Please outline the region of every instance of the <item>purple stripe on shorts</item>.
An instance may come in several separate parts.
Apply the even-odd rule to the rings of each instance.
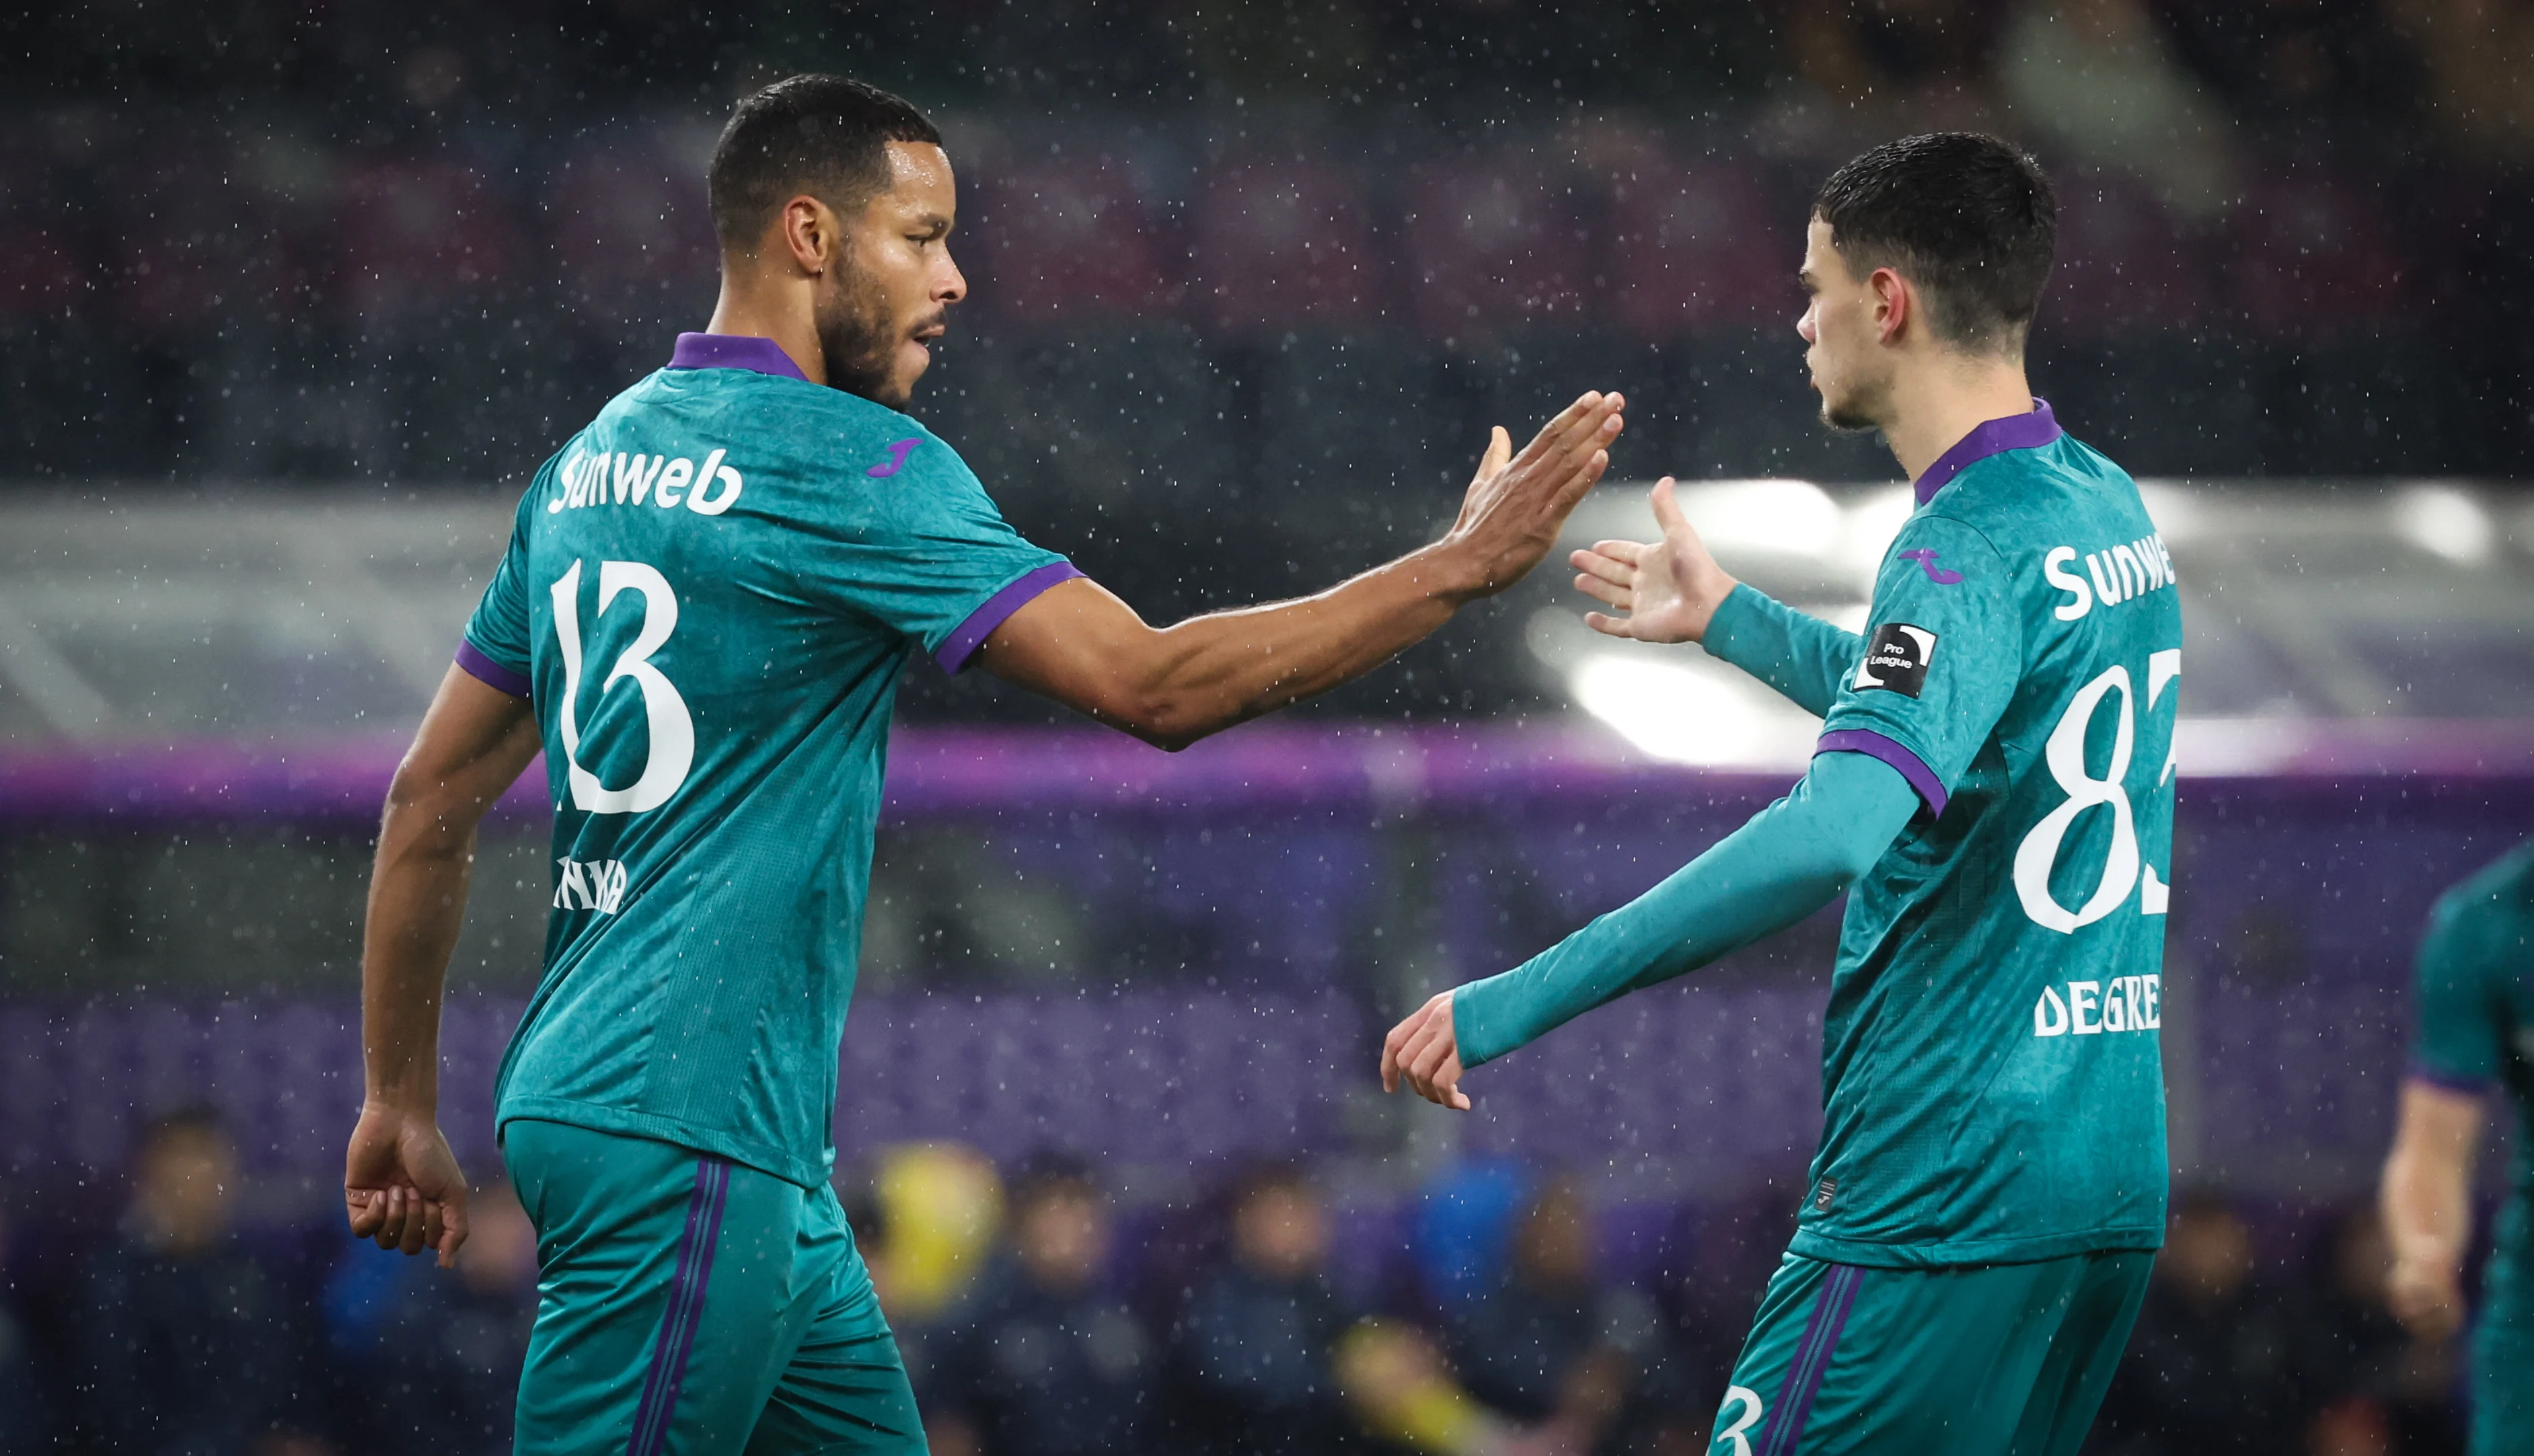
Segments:
[[[1833,1265],[1818,1295],[1804,1344],[1799,1346],[1795,1362],[1789,1367],[1787,1383],[1773,1414],[1762,1456],[1793,1456],[1861,1281],[1863,1270],[1852,1266]]]
[[[1835,752],[1856,752],[1874,758],[1899,771],[1926,804],[1932,816],[1941,817],[1949,797],[1941,780],[1913,751],[1881,733],[1862,729],[1843,729],[1824,733],[1817,743],[1816,755]]]
[[[515,671],[494,660],[469,640],[461,637],[453,658],[460,669],[498,691],[512,697],[527,698],[532,697],[532,681],[529,676]]]
[[[1767,1434],[1761,1448],[1761,1456],[1779,1456],[1785,1445],[1783,1413],[1788,1410],[1801,1387],[1815,1348],[1822,1334],[1832,1286],[1843,1266],[1833,1266],[1816,1296],[1804,1330],[1790,1359],[1784,1382],[1774,1405]]]
[[[1028,602],[1059,582],[1085,576],[1069,562],[1057,561],[1033,570],[996,592],[945,638],[935,655],[943,672],[956,675],[987,637]]]
[[[2406,1080],[2417,1081],[2449,1092],[2471,1096],[2479,1096],[2488,1093],[2494,1079],[2448,1073],[2414,1060],[2406,1068]]]
[[[719,1159],[699,1158],[668,1304],[646,1375],[628,1447],[629,1456],[652,1456],[663,1450],[702,1309],[728,1183],[729,1165]]]

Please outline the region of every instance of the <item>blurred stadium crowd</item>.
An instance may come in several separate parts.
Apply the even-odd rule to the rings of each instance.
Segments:
[[[1775,0],[1744,6],[1382,0],[682,5],[634,0],[272,3],[90,0],[0,17],[0,491],[280,481],[508,488],[707,312],[715,284],[702,163],[731,97],[790,70],[851,71],[934,108],[963,174],[960,255],[974,287],[915,409],[967,455],[1015,519],[1153,615],[1324,582],[1432,527],[1484,437],[1593,384],[1632,394],[1623,474],[1891,476],[1873,441],[1824,439],[1798,375],[1793,268],[1811,187],[1859,147],[1914,128],[1980,125],[2031,145],[2061,188],[2063,261],[2035,337],[2034,381],[2074,431],[2143,475],[2519,475],[2534,440],[2534,297],[2517,280],[2534,229],[2534,0]],[[1577,1042],[1509,1076],[1508,1117],[1403,1199],[1359,1197],[1338,1147],[1409,1146],[1337,1102],[1359,1037],[1296,1012],[1290,1048],[1242,1071],[1329,1101],[1287,1165],[1224,1129],[1284,1124],[1230,1097],[1151,1131],[1174,1082],[1096,1125],[1148,1162],[1216,1139],[1190,1189],[1129,1191],[1125,1154],[1087,1165],[1029,1153],[909,1052],[871,1074],[983,1145],[848,1143],[850,1202],[945,1454],[1238,1449],[1240,1433],[1283,1429],[1331,1450],[1699,1452],[1737,1341],[1789,1228],[1792,1189],[1716,1186],[1780,1169],[1801,1115],[1720,1101],[1691,1076],[1638,1098]],[[209,1088],[236,1122],[132,1092],[142,1053],[29,1017],[5,1071],[22,1110],[0,1201],[0,1448],[282,1455],[502,1451],[536,1272],[526,1218],[493,1187],[455,1277],[349,1244],[278,1138],[336,1159],[342,1126],[317,1076]],[[2177,942],[2205,946],[2207,1102],[2197,1133],[2230,1194],[2189,1192],[2094,1450],[2352,1456],[2454,1450],[2455,1351],[2411,1345],[2382,1307],[2383,1244],[2341,1152],[2374,1155],[2396,1035],[2391,967],[2426,899],[2303,901],[2325,829],[2251,793],[2207,838],[2208,885],[2177,905]],[[1225,833],[1222,872],[1117,877],[1153,922],[1083,914],[1121,965],[1205,982],[1253,1017],[1269,997],[1369,979],[1375,968],[1313,908],[1341,894]],[[33,901],[116,896],[202,940],[205,891],[27,839],[10,863]],[[1437,879],[1464,966],[1495,965],[1597,906]],[[1667,1199],[1627,1203],[1501,1157],[1516,1142],[1595,1162],[1636,1137],[1621,1097],[1679,1144]],[[263,920],[188,956],[314,980],[337,962],[289,939],[267,862],[237,856]],[[1812,1095],[1812,1048],[1700,1043],[1700,1075],[1790,1105]],[[2370,827],[2337,851],[2341,885],[2436,876],[2438,854]],[[954,963],[1037,899],[901,915]],[[1735,1020],[1675,1006],[1677,1022],[1808,1037],[1801,983]],[[1478,822],[1418,842],[1427,869],[1457,853],[1515,858],[1516,835]],[[943,1009],[976,1034],[1061,1018],[963,994]],[[1031,1100],[1084,1126],[1108,1086],[1085,1073]],[[13,988],[71,986],[78,957],[18,955]],[[1125,1026],[1070,1045],[1136,1081]],[[97,1001],[182,999],[99,974],[76,985]],[[1646,863],[1710,826],[1670,804]],[[872,996],[865,1051],[949,1044],[883,1028]],[[1684,1056],[1666,1021],[1632,1035],[1646,1058]],[[1160,835],[1172,874],[1191,863],[1194,822]],[[123,1176],[94,1168],[150,1113]],[[1021,836],[999,813],[979,842],[1005,856]],[[1392,882],[1339,855],[1330,881]],[[490,1050],[451,1083],[484,1095]],[[356,879],[359,848],[310,858]],[[320,1052],[357,1050],[329,1019]]]
[[[1766,1190],[1727,1207],[1687,1205],[1624,1241],[1570,1181],[1495,1161],[1450,1165],[1393,1217],[1342,1218],[1301,1163],[1247,1163],[1184,1205],[1121,1210],[1091,1165],[1041,1153],[1004,1169],[956,1142],[878,1148],[841,1185],[942,1456],[1076,1456],[1284,1449],[1464,1456],[1703,1452],[1736,1343],[1776,1259],[1800,1187]],[[238,1225],[254,1190],[219,1116],[200,1107],[164,1114],[138,1140],[122,1215],[82,1230],[50,1221],[6,1231],[10,1278],[0,1290],[0,1449],[259,1455],[471,1456],[509,1450],[510,1402],[536,1304],[536,1251],[526,1215],[498,1182],[483,1190],[455,1275],[351,1244],[336,1224]],[[2170,1243],[2089,1451],[2128,1456],[2230,1451],[2262,1456],[2389,1456],[2459,1449],[2453,1350],[2412,1343],[2383,1305],[2386,1248],[2371,1206],[2295,1213],[2193,1190],[2178,1197]]]
[[[1440,495],[1392,522],[1356,483],[1455,477],[1490,420],[1529,415],[1589,380],[1631,392],[1630,470],[1854,478],[1889,474],[1870,444],[1824,442],[1796,379],[1792,273],[1809,188],[1856,147],[1914,127],[1990,126],[2040,151],[2064,196],[2062,267],[2036,336],[2035,378],[2075,429],[2142,474],[2510,473],[2528,446],[2534,332],[2510,271],[2534,227],[2534,102],[2517,81],[2534,62],[2534,9],[2519,0],[2280,0],[2212,8],[2154,0],[1784,0],[1747,7],[1307,0],[1285,6],[951,3],[930,7],[517,3],[405,7],[354,0],[322,7],[149,4],[54,7],[14,19],[1,68],[15,141],[0,152],[0,327],[9,476],[513,481],[709,310],[714,273],[699,177],[728,97],[785,70],[832,66],[901,89],[940,113],[964,177],[961,252],[975,290],[917,407],[971,457],[1024,528],[1093,510],[1115,537],[1153,517],[1233,506],[1306,544],[1426,529]]]

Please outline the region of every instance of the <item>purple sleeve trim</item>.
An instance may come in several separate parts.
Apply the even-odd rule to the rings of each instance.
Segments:
[[[947,637],[935,653],[936,661],[947,674],[959,673],[978,647],[997,628],[1023,606],[1057,583],[1085,576],[1068,561],[1058,561],[1034,569],[996,592]]]
[[[2415,1061],[2406,1068],[2406,1080],[2421,1082],[2446,1091],[2469,1096],[2479,1096],[2487,1093],[2492,1084],[2492,1078],[2464,1076],[2444,1071]]]
[[[455,662],[458,667],[497,691],[520,698],[532,698],[532,681],[527,675],[514,671],[492,659],[462,637],[455,653]]]
[[[1881,733],[1862,729],[1843,729],[1824,733],[1817,743],[1816,755],[1837,752],[1859,753],[1878,759],[1900,772],[1926,804],[1932,816],[1941,817],[1949,798],[1942,781],[1913,751]]]

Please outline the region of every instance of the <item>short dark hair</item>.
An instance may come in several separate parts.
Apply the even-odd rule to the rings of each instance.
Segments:
[[[851,212],[888,186],[887,143],[941,143],[940,134],[917,107],[900,97],[846,77],[805,73],[782,80],[741,99],[720,136],[708,171],[709,204],[717,235],[726,251],[753,248],[777,209],[792,196],[807,192],[842,214]]]
[[[182,1103],[158,1112],[141,1126],[135,1139],[134,1149],[137,1156],[148,1157],[182,1142],[211,1141],[226,1144],[231,1140],[226,1121],[216,1108],[206,1102],[195,1101]]]
[[[1872,149],[1840,168],[1825,182],[1814,202],[1812,215],[1826,222],[1842,259],[1858,276],[1877,268],[1892,267],[1915,284],[1928,306],[1931,333],[1950,343],[1980,351],[2019,349],[2033,318],[2053,262],[2057,214],[2056,199],[2033,158],[1995,137],[1971,133],[1939,133],[1906,138]]]
[[[1102,1188],[1097,1173],[1087,1161],[1061,1150],[1038,1149],[1015,1164],[1008,1181],[1008,1202],[1015,1211],[1026,1210],[1043,1201],[1060,1197],[1099,1198]]]

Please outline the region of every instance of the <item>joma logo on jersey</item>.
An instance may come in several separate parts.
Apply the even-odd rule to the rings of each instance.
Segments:
[[[620,861],[578,861],[564,857],[558,860],[562,875],[552,904],[552,908],[593,910],[611,916],[620,910],[629,880],[627,867]]]
[[[2065,569],[2080,555],[2074,546],[2057,546],[2046,554],[2042,572],[2048,584],[2070,598],[2053,608],[2058,621],[2075,621],[2086,615],[2098,602],[2107,606],[2123,603],[2147,592],[2174,585],[2176,578],[2172,561],[2158,533],[2084,555],[2085,576]]]
[[[2112,978],[2109,982],[2070,981],[2064,998],[2056,988],[2045,986],[2033,1009],[2034,1037],[2050,1037],[2159,1030],[2160,1026],[2160,974]]]
[[[697,514],[715,516],[731,509],[745,487],[741,472],[723,462],[726,451],[714,449],[699,466],[691,458],[604,453],[574,455],[559,473],[555,493],[547,508],[548,513],[609,505],[652,506],[671,510],[681,505]]]

